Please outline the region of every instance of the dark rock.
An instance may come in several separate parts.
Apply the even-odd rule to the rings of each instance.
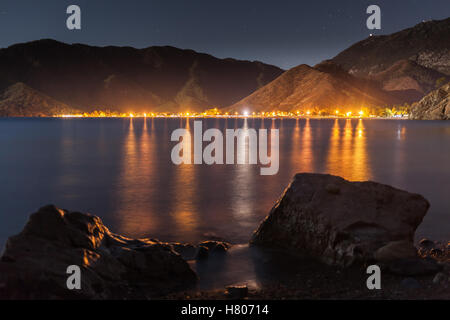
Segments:
[[[174,251],[181,255],[181,257],[185,260],[191,260],[195,259],[197,253],[197,249],[194,245],[190,244],[172,243],[172,248],[173,246]]]
[[[228,247],[223,243],[219,243],[212,249],[214,253],[226,253],[228,249]]]
[[[179,243],[171,243],[173,250],[182,256],[186,260],[192,260],[196,259],[199,260],[208,258],[210,254],[221,254],[226,253],[231,246],[228,242],[209,240],[208,241],[204,241],[195,246],[187,243],[183,244]]]
[[[4,255],[0,257],[0,262],[14,262],[16,261],[12,258],[5,255]]]
[[[430,250],[430,255],[434,257],[438,258],[444,255],[444,251],[438,248],[434,248]]]
[[[431,259],[415,258],[409,258],[405,259],[401,259],[393,261],[386,265],[388,272],[399,275],[410,276],[428,275],[438,273],[442,268],[442,266],[438,264],[435,260]]]
[[[426,258],[432,258],[440,263],[444,265],[448,262],[450,263],[450,249],[446,243],[436,241],[432,241],[427,239],[426,241],[422,240],[419,244],[419,248],[418,253],[421,257]]]
[[[209,255],[209,251],[208,247],[204,246],[198,246],[198,247],[195,260],[200,260],[207,259]]]
[[[426,238],[425,238],[421,240],[420,239],[419,246],[426,249],[430,249],[434,247],[435,244],[434,241],[430,240]]]
[[[181,255],[182,258],[186,260],[195,260],[195,259],[199,260],[208,258],[210,254],[221,254],[226,253],[231,246],[229,243],[222,241],[217,241],[210,240],[201,242],[197,245],[193,245],[188,243],[170,243],[174,251]]]
[[[327,192],[328,192],[332,194],[339,194],[340,190],[336,185],[332,184],[328,184],[326,187]]]
[[[422,286],[416,279],[412,278],[406,278],[402,280],[401,285],[403,287],[407,289],[418,289],[422,288]]]
[[[438,272],[433,279],[433,284],[447,285],[449,282],[449,276],[441,272]]]
[[[385,185],[373,182],[350,182],[339,177],[329,175],[304,173],[297,174],[269,214],[252,236],[250,244],[282,248],[302,255],[306,254],[333,265],[349,266],[355,262],[367,261],[373,259],[374,253],[380,248],[394,241],[413,241],[415,231],[425,215],[429,207],[428,201],[420,195],[407,192]],[[339,189],[339,194],[329,191]]]
[[[442,266],[443,273],[444,271],[445,273],[450,275],[450,260],[448,261],[442,262],[440,263]]]
[[[97,216],[63,210],[48,205],[32,215],[21,233],[8,239],[0,266],[0,282],[5,283],[4,298],[41,299],[81,298],[90,299],[143,299],[193,285],[197,278],[189,266],[172,248],[170,244],[144,239],[131,239],[111,233]],[[70,291],[66,287],[68,265],[77,265],[81,268],[82,289]]]
[[[380,248],[375,252],[374,257],[377,261],[382,262],[386,262],[395,260],[400,259],[409,258],[413,258],[417,256],[417,251],[412,242],[403,240],[401,241],[395,241],[391,242],[384,246]]]
[[[248,289],[247,285],[232,285],[226,287],[227,292],[227,296],[231,299],[243,299],[247,297],[248,295]]]
[[[222,241],[214,241],[208,240],[210,241],[205,241],[200,243],[199,246],[203,246],[208,248],[211,253],[224,253],[229,249],[230,245],[230,244],[227,243]]]

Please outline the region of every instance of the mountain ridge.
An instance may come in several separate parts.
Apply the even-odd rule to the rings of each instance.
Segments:
[[[450,18],[425,22],[389,35],[373,36],[356,43],[335,56],[312,67],[303,64],[286,71],[258,61],[244,61],[231,58],[220,59],[206,53],[199,53],[190,49],[181,49],[170,46],[154,46],[138,49],[127,46],[108,46],[100,47],[81,44],[68,44],[50,39],[45,39],[13,45],[0,50],[0,93],[17,83],[23,83],[40,93],[57,101],[48,104],[63,104],[82,111],[104,110],[108,109],[123,112],[200,112],[214,107],[230,111],[270,111],[323,110],[330,112],[337,108],[355,109],[385,107],[418,101],[428,93],[444,83],[450,80],[450,48],[445,39],[450,37]],[[28,101],[39,101],[39,96],[34,100],[29,97]],[[28,90],[26,95],[30,96],[33,91]]]
[[[289,112],[308,111],[316,113],[323,112],[334,114],[335,110],[346,111],[358,111],[364,108],[371,108],[379,106],[401,103],[401,99],[382,90],[373,81],[358,79],[342,70],[339,66],[327,61],[313,67],[302,65],[292,68],[273,81],[236,104],[230,106],[227,110],[234,111],[271,112],[276,110]]]
[[[379,81],[386,90],[393,91],[392,86],[398,86],[405,90],[416,90],[419,97],[435,89],[435,82],[441,78],[450,80],[450,44],[444,39],[450,39],[450,17],[442,20],[433,20],[419,23],[414,26],[388,35],[372,36],[358,42],[347,48],[330,60],[341,66],[351,74],[357,77],[375,80]],[[400,82],[399,86],[392,82]],[[389,74],[386,78],[386,73],[390,70]]]
[[[222,107],[237,101],[275,78],[284,71],[280,68],[262,63],[230,59],[220,59],[204,53],[198,53],[189,49],[180,49],[169,46],[157,46],[140,49],[113,46],[99,47],[80,44],[68,44],[49,39],[44,39],[26,43],[16,44],[0,50],[0,91],[17,82],[21,82],[66,104],[85,111],[107,108],[125,112],[136,111],[161,111],[168,106],[174,111],[200,111],[213,106]],[[182,102],[193,101],[192,105],[180,105],[177,99]],[[195,90],[195,83],[203,90]],[[196,66],[195,73],[191,72],[192,66]],[[186,90],[186,84],[191,86],[191,90]]]

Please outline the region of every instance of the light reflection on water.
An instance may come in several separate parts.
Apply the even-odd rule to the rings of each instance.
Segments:
[[[158,220],[155,216],[155,209],[152,203],[148,203],[147,198],[147,194],[142,191],[147,190],[149,182],[148,177],[153,177],[156,162],[154,149],[155,143],[154,132],[149,133],[147,119],[143,120],[142,131],[138,134],[134,127],[134,120],[130,119],[123,139],[121,157],[119,164],[118,179],[114,190],[114,194],[117,204],[112,213],[123,231],[124,234],[141,233],[145,233],[149,229],[158,227]],[[121,213],[127,212],[126,216]]]
[[[196,186],[197,182],[195,174],[197,167],[196,165],[180,165],[175,168],[174,188],[175,188],[174,210],[169,212],[173,219],[175,232],[182,234],[184,233],[195,232],[198,225],[198,220],[196,204],[197,190]],[[190,122],[186,120],[185,127],[188,131],[183,137],[183,141],[186,141],[188,150],[192,150],[192,137],[190,129]],[[194,159],[193,154],[191,154],[191,159]]]
[[[251,220],[249,220],[254,211],[254,204],[251,200],[254,196],[254,178],[255,174],[259,174],[251,165],[247,164],[237,164],[235,168],[232,180],[231,197],[231,204],[233,219],[239,226],[251,228]],[[249,163],[249,139],[237,141],[235,148],[236,148],[236,159],[243,157],[246,159],[246,163]],[[245,118],[242,128],[245,135],[249,134],[248,120]]]
[[[2,197],[0,204],[0,245],[11,235],[21,230],[29,214],[44,204],[51,203],[74,210],[88,211],[100,216],[112,231],[135,237],[147,236],[169,241],[199,241],[207,234],[214,234],[233,242],[245,243],[296,172],[318,172],[339,175],[350,180],[373,180],[423,194],[433,205],[418,233],[438,239],[450,239],[450,204],[448,200],[450,185],[450,123],[387,120],[243,119],[203,119],[203,130],[213,127],[220,128],[225,135],[225,128],[280,128],[280,170],[276,176],[261,176],[258,165],[173,165],[170,158],[171,148],[176,144],[169,141],[171,132],[181,126],[190,130],[185,138],[193,144],[193,119],[4,119],[0,120],[0,147],[3,151],[0,160],[2,168],[0,190]],[[236,148],[237,153],[246,153],[247,141]]]

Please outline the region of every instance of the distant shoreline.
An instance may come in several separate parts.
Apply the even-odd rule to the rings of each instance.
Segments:
[[[285,117],[281,116],[268,117],[254,116],[187,116],[168,116],[146,117],[73,117],[51,116],[40,117],[26,116],[15,116],[9,117],[0,117],[0,119],[66,119],[64,120],[71,119],[308,119],[323,120],[327,119],[348,120],[409,120],[432,121],[442,121],[440,120],[410,119],[409,117],[347,117],[325,116],[296,116],[298,117],[288,116]]]

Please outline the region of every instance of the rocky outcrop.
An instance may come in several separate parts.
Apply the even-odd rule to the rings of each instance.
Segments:
[[[45,206],[32,215],[21,233],[8,239],[4,252],[0,260],[0,298],[13,299],[23,298],[28,299],[80,298],[87,299],[144,299],[193,285],[197,278],[185,260],[173,250],[173,245],[150,239],[130,239],[111,233],[98,217],[92,215],[58,209],[54,206]],[[81,290],[68,290],[66,284],[68,278],[67,267],[76,264],[81,270]]]
[[[423,67],[435,70],[450,76],[450,65],[449,42],[442,40],[450,38],[450,17],[442,20],[433,20],[420,23],[414,26],[389,35],[373,35],[355,44],[343,51],[333,58],[334,62],[340,65],[353,74],[360,77],[368,77],[388,69],[400,60],[410,60]]]
[[[186,260],[199,260],[207,258],[211,255],[225,254],[232,245],[223,241],[207,240],[195,245],[188,243],[171,243],[173,250],[182,256]]]
[[[372,35],[343,51],[331,60],[340,65],[351,74],[359,78],[371,79],[379,82],[385,90],[389,91],[408,103],[415,102],[434,89],[438,79],[450,80],[450,59],[449,42],[441,39],[448,39],[450,35],[450,18],[442,20],[422,22],[413,27],[388,35]]]
[[[450,82],[430,93],[418,102],[412,105],[410,119],[430,120],[450,120]]]
[[[355,263],[374,259],[375,252],[390,260],[395,252],[400,252],[402,258],[411,256],[411,248],[415,231],[425,215],[429,207],[428,201],[420,195],[407,192],[374,182],[350,182],[342,178],[330,175],[302,173],[296,175],[266,218],[252,236],[251,244],[282,248],[300,254],[312,256],[332,265],[348,266]],[[405,243],[412,243],[408,248]]]

